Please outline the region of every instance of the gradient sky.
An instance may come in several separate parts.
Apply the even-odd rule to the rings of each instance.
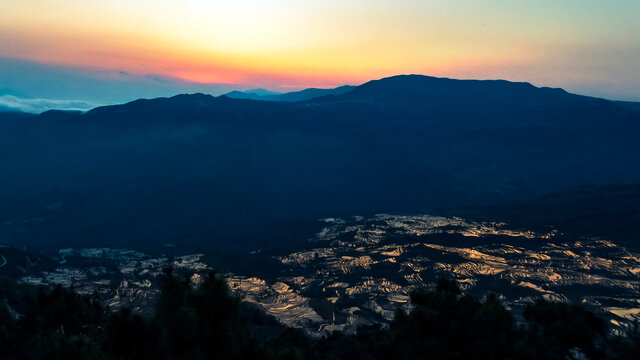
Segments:
[[[276,89],[296,89],[306,87],[332,87],[344,84],[357,84],[372,79],[403,73],[413,73],[460,78],[498,78],[564,88],[572,92],[618,99],[640,100],[640,0],[544,0],[528,1],[506,0],[441,1],[423,0],[325,0],[319,1],[289,0],[238,0],[234,1],[194,0],[3,0],[0,15],[0,58],[77,73],[99,72],[103,78],[126,75],[146,79],[151,75],[186,83],[219,84],[215,89],[261,87]],[[10,85],[19,81],[11,77],[11,67],[0,78],[0,90],[20,92],[33,97],[28,82],[13,90]]]

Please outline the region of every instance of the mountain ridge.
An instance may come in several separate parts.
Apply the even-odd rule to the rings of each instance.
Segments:
[[[377,213],[437,213],[440,209],[461,206],[488,206],[516,203],[582,186],[624,183],[640,184],[640,154],[635,138],[640,129],[640,114],[615,103],[521,83],[443,79],[413,76],[391,78],[365,84],[345,93],[296,102],[259,101],[198,94],[139,100],[130,103],[96,108],[84,114],[48,113],[13,122],[0,133],[0,160],[6,168],[0,175],[0,241],[24,244],[41,239],[60,244],[88,239],[97,244],[131,242],[195,242],[216,246],[230,245],[228,239],[258,241],[268,224]],[[65,205],[48,208],[49,203]]]
[[[290,92],[279,94],[274,93],[270,94],[263,94],[255,93],[250,90],[244,91],[233,91],[223,95],[235,99],[244,99],[270,101],[278,101],[293,102],[310,100],[314,98],[331,95],[340,95],[352,90],[355,87],[350,85],[344,85],[339,87],[330,89],[309,88],[298,91]]]

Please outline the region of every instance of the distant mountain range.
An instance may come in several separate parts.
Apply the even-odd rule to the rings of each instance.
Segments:
[[[271,92],[263,89],[259,89],[243,91],[233,91],[226,94],[224,96],[237,99],[245,99],[271,101],[282,101],[293,102],[309,100],[320,97],[334,95],[341,95],[354,89],[354,86],[345,85],[332,89],[323,89],[311,88],[299,91],[280,94]]]
[[[282,241],[286,234],[267,234],[279,224],[328,217],[389,213],[432,212],[462,206],[501,206],[590,185],[640,184],[640,149],[636,143],[640,127],[640,113],[627,104],[571,94],[561,89],[539,88],[525,82],[458,80],[409,75],[381,79],[358,86],[324,90],[311,89],[282,95],[258,95],[253,99],[197,94],[135,101],[122,105],[99,107],[86,113],[48,112],[35,116],[12,113],[0,113],[0,243],[51,245],[94,245],[187,243],[208,246]]]

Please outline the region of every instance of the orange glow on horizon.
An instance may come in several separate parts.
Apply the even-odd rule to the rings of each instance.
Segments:
[[[55,2],[44,0],[6,0],[0,18],[0,58],[22,59],[46,64],[126,72],[134,74],[164,76],[202,84],[232,84],[279,88],[326,87],[361,83],[372,79],[404,73],[418,73],[435,76],[473,78],[503,78],[516,81],[529,81],[539,85],[585,88],[600,85],[640,91],[640,82],[627,74],[639,73],[640,42],[631,35],[640,31],[640,26],[634,14],[640,13],[640,2],[617,3],[607,7],[596,1],[581,1],[580,6],[545,0],[536,5],[488,0],[481,5],[475,3],[404,0],[352,0],[348,1],[328,0],[318,3],[283,0],[266,1],[250,0],[234,3],[199,0],[124,1],[68,0]]]
[[[24,45],[15,52],[15,58],[62,66],[124,71],[132,74],[165,76],[202,84],[250,84],[280,88],[333,87],[348,84],[358,84],[373,79],[403,73],[421,73],[436,76],[445,76],[468,73],[477,67],[479,61],[485,66],[497,67],[512,61],[504,54],[500,57],[479,56],[471,60],[449,60],[453,57],[448,54],[435,54],[424,59],[421,64],[411,64],[399,59],[387,58],[382,65],[372,62],[364,63],[364,58],[372,55],[365,54],[354,56],[349,54],[333,58],[327,58],[318,51],[293,51],[282,54],[263,54],[249,55],[196,51],[160,41],[152,41],[143,37],[125,39],[118,37],[108,37],[97,40],[64,33],[53,33],[37,37],[28,32],[13,33],[13,40]]]

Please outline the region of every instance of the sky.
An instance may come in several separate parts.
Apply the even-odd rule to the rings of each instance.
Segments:
[[[82,101],[95,103],[124,101],[138,97],[150,97],[186,91],[200,91],[218,94],[229,90],[259,87],[282,91],[313,87],[333,87],[345,84],[359,84],[370,80],[398,74],[415,73],[443,77],[527,81],[539,86],[561,87],[576,93],[623,100],[640,100],[640,0],[472,0],[330,0],[316,1],[294,0],[242,0],[228,1],[206,0],[3,0],[0,15],[0,97],[34,98]]]

